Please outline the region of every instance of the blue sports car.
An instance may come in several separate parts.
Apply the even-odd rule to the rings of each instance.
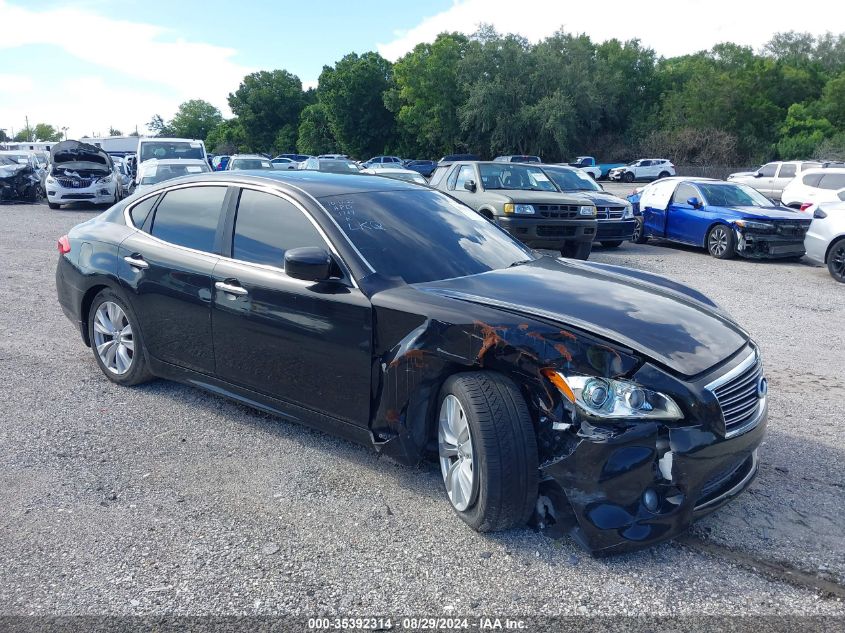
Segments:
[[[727,259],[737,255],[750,258],[772,258],[799,257],[805,255],[804,238],[811,222],[804,214],[777,205],[754,189],[745,185],[710,179],[666,178],[647,185],[639,194],[639,225],[633,239],[638,243],[644,243],[652,237],[706,248],[713,257]]]

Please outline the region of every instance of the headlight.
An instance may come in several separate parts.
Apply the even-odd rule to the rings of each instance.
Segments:
[[[632,204],[628,203],[625,208],[623,212],[623,214],[622,219],[631,219],[634,217]]]
[[[102,177],[97,180],[97,183],[107,183],[112,182],[113,178],[113,174],[109,174],[109,175]]]
[[[771,231],[775,229],[774,225],[772,223],[764,222],[760,222],[745,220],[737,220],[734,224],[743,228],[765,231]]]
[[[535,213],[534,206],[530,204],[526,204],[504,203],[504,213],[509,214],[521,214],[530,215]]]
[[[579,215],[584,216],[588,216],[593,217],[597,214],[595,206],[580,206],[579,211]]]
[[[590,416],[607,419],[645,419],[678,420],[683,418],[683,414],[677,404],[668,396],[645,388],[632,381],[603,378],[574,374],[567,374],[551,369],[545,369],[542,373],[554,384],[565,398],[577,406],[580,411]]]

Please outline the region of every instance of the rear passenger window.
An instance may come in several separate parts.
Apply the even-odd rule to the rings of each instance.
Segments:
[[[808,174],[803,177],[802,182],[805,185],[811,187],[817,187],[822,176],[822,174]]]
[[[130,210],[129,214],[133,224],[137,228],[142,228],[149,214],[159,197],[160,196],[155,195],[144,200],[137,204]]]
[[[223,186],[195,186],[167,192],[156,210],[151,231],[152,235],[162,240],[192,249],[209,252],[213,251],[216,233],[227,188]]]
[[[831,173],[827,174],[823,174],[818,185],[819,188],[829,190],[836,190],[845,188],[845,173]]]
[[[232,249],[232,257],[239,260],[283,268],[285,252],[290,249],[309,246],[326,247],[325,241],[304,213],[287,200],[271,194],[244,189],[241,193],[235,222]]]
[[[796,164],[782,164],[778,176],[780,178],[793,178],[796,174]]]

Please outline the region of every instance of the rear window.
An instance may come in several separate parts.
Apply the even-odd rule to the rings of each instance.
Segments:
[[[164,241],[192,249],[209,252],[213,251],[216,233],[227,188],[223,186],[194,186],[167,192],[156,210],[151,231],[152,235]]]
[[[822,175],[821,179],[818,185],[819,188],[829,190],[836,190],[845,188],[845,173],[831,173]]]
[[[802,179],[802,183],[807,186],[812,187],[817,187],[821,179],[822,174],[806,174]]]

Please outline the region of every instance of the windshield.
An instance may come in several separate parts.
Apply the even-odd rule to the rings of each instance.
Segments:
[[[482,163],[479,167],[482,183],[485,190],[520,190],[543,191],[558,191],[544,172],[538,167],[509,163],[498,164]]]
[[[370,192],[324,197],[321,202],[343,231],[377,272],[388,277],[399,277],[409,284],[460,277],[508,267],[514,263],[536,258],[532,252],[475,211],[438,192],[421,188],[407,191]]]
[[[27,155],[23,154],[2,154],[6,157],[19,164],[28,165],[28,159]]]
[[[175,165],[153,165],[146,165],[142,168],[141,185],[150,185],[159,183],[177,177],[201,173],[209,172],[210,168],[201,164]]]
[[[545,171],[549,177],[560,190],[565,192],[570,191],[601,191],[601,187],[589,176],[578,171],[572,170],[556,169],[546,168]]]
[[[141,143],[140,160],[142,162],[154,158],[161,160],[164,159],[199,159],[204,160],[202,145],[198,142],[145,141]]]
[[[8,166],[9,165],[18,165],[17,161],[5,155],[0,155],[0,165]]]
[[[268,159],[250,158],[237,158],[230,161],[229,169],[234,170],[267,170],[274,169],[272,164]]]
[[[417,172],[412,173],[394,172],[386,172],[388,173],[379,174],[389,178],[411,182],[418,184],[427,184],[425,178]]]
[[[775,205],[770,200],[756,190],[746,185],[722,183],[715,184],[696,183],[708,205],[727,207],[744,206],[770,207]]]

